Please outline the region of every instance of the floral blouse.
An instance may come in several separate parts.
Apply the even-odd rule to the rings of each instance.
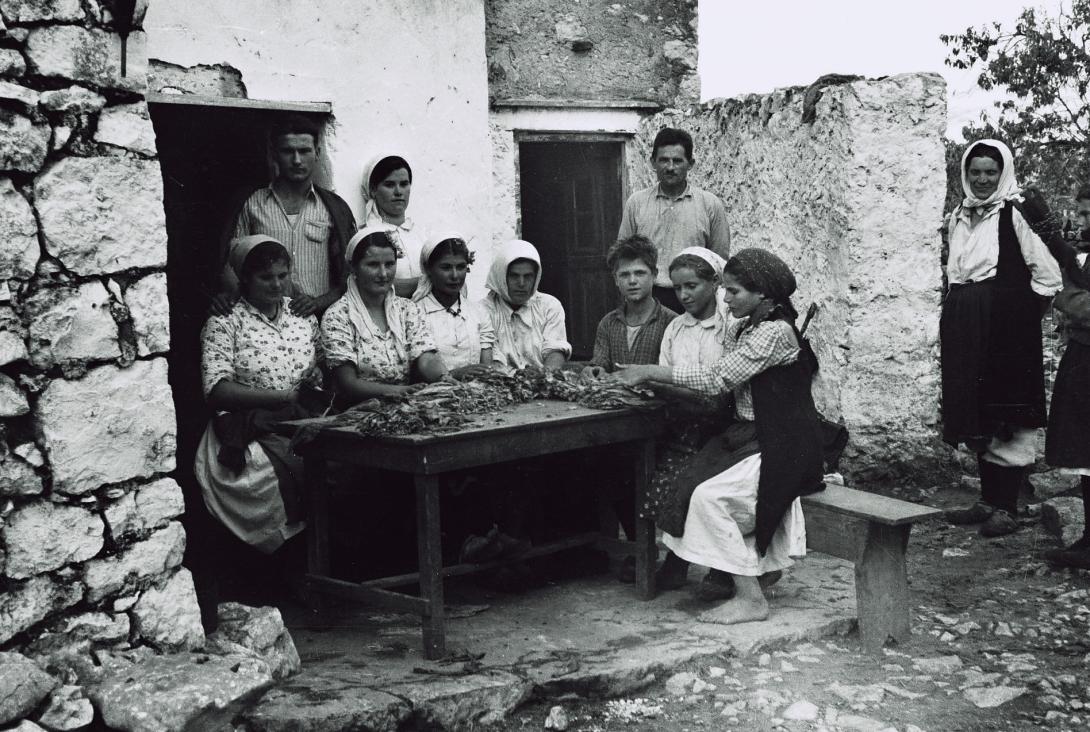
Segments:
[[[285,298],[276,319],[272,321],[244,299],[239,300],[227,316],[210,316],[202,331],[202,385],[206,398],[219,382],[225,379],[248,387],[280,390],[294,388],[306,371],[316,364],[319,354],[319,329],[315,316],[302,317],[292,314],[288,306],[289,299]]]
[[[386,297],[394,298],[393,307],[397,309],[404,329],[402,334],[405,356],[399,355],[392,333],[388,332],[379,337],[362,337],[350,321],[347,297],[343,297],[328,308],[321,322],[322,345],[328,365],[332,368],[346,363],[355,365],[366,379],[389,384],[408,384],[411,364],[423,354],[437,350],[423,314],[417,303],[391,294]]]

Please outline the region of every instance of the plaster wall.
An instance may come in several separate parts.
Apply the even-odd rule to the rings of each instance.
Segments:
[[[894,475],[940,467],[949,461],[936,433],[939,405],[938,323],[941,276],[939,252],[945,175],[942,135],[946,120],[945,83],[938,75],[910,74],[825,88],[816,103],[813,122],[803,122],[805,89],[782,89],[768,95],[716,100],[682,111],[668,111],[645,120],[631,150],[630,186],[634,189],[655,181],[649,163],[651,140],[662,125],[687,129],[694,135],[696,164],[690,180],[722,197],[729,211],[733,250],[756,245],[776,252],[794,269],[800,285],[793,302],[802,314],[812,301],[820,307],[809,333],[822,367],[814,389],[819,408],[829,419],[842,419],[853,433],[846,464],[858,477]]]
[[[347,0],[315,0],[305,3],[282,0],[205,0],[197,7],[184,3],[153,2],[145,23],[149,58],[185,67],[226,65],[238,71],[250,98],[286,101],[328,101],[333,107],[333,133],[326,142],[333,186],[358,215],[363,211],[360,190],[364,165],[374,154],[399,153],[409,161],[415,174],[409,215],[428,226],[451,225],[478,241],[491,240],[489,189],[491,170],[484,30],[484,0],[379,0],[363,3]],[[483,283],[483,269],[472,274]]]

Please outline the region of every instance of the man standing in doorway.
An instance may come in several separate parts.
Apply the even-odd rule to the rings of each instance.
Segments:
[[[257,234],[273,237],[285,246],[292,258],[290,292],[292,312],[301,316],[318,315],[344,294],[346,281],[344,253],[347,242],[357,229],[348,204],[333,192],[315,185],[314,178],[319,159],[320,129],[316,123],[304,116],[290,116],[273,126],[269,135],[270,152],[275,165],[275,179],[270,183],[252,192],[238,208],[223,236],[221,254],[225,262],[230,239]],[[238,283],[229,266],[223,269],[223,293],[213,299],[212,310],[219,315],[228,313],[238,297]]]
[[[622,240],[638,234],[647,237],[656,245],[659,255],[653,294],[660,303],[678,313],[683,311],[673,289],[669,274],[669,264],[685,247],[698,246],[713,250],[725,259],[729,259],[730,237],[726,207],[716,195],[688,183],[687,176],[694,163],[692,138],[685,130],[664,127],[655,137],[651,160],[658,179],[658,184],[633,193],[626,201],[617,238]]]

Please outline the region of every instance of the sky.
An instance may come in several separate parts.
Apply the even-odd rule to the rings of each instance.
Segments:
[[[949,49],[938,39],[941,33],[954,34],[995,21],[1009,27],[1026,6],[1038,7],[1055,14],[1061,0],[915,0],[911,2],[890,2],[886,0],[699,0],[699,67],[703,99],[767,92],[785,86],[808,85],[825,73],[855,74],[872,77],[911,72],[939,72],[947,78],[949,99],[949,136],[959,140],[962,125],[977,118],[982,109],[990,108],[995,96],[978,89],[975,84],[977,73],[953,70],[943,65]]]

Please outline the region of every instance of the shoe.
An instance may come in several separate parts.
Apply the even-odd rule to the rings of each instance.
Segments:
[[[760,588],[765,589],[774,585],[782,578],[783,572],[780,570],[776,570],[762,574],[758,577]]]
[[[1003,509],[996,509],[981,526],[980,533],[986,537],[995,537],[1007,535],[1013,533],[1019,529],[1019,525],[1015,517],[1007,511]]]
[[[469,563],[482,563],[494,560],[500,557],[502,552],[500,541],[501,534],[495,526],[484,537],[473,535],[468,536],[464,541],[459,552],[459,562],[464,564]]]
[[[626,556],[619,566],[616,575],[617,580],[624,584],[634,584],[636,581],[636,558],[633,556]]]
[[[718,570],[710,569],[699,585],[696,592],[698,598],[705,601],[719,601],[732,599],[736,592],[735,582],[731,574]]]
[[[1044,553],[1044,558],[1051,564],[1058,567],[1068,567],[1090,569],[1090,535],[1085,534],[1080,539],[1067,547],[1049,550]]]
[[[663,563],[655,573],[655,585],[657,591],[667,591],[679,589],[686,584],[689,564],[672,553],[668,553]]]
[[[989,519],[997,509],[994,507],[981,501],[979,501],[967,508],[949,510],[944,513],[944,516],[949,523],[960,525],[982,523]]]

